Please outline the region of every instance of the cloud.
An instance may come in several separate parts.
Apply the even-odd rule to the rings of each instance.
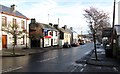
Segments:
[[[76,31],[80,33],[82,29],[83,32],[87,32],[88,27],[88,23],[86,23],[86,20],[83,15],[84,11],[82,10],[89,8],[91,6],[98,8],[99,10],[103,10],[109,13],[110,13],[110,17],[112,18],[112,9],[113,1],[111,0],[99,0],[101,1],[97,0],[98,1],[94,0],[28,0],[30,1],[26,0],[10,0],[12,1],[7,0],[3,0],[1,1],[0,2],[4,5],[9,6],[14,3],[15,4],[18,6],[15,8],[29,18],[36,18],[37,21],[43,23],[48,23],[48,13],[49,15],[49,22],[54,23],[58,23],[58,18],[60,18],[60,27],[65,26],[63,25],[67,25],[69,27],[74,27],[72,28],[76,30]]]

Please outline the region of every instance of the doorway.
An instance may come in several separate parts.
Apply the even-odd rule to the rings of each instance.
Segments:
[[[2,48],[7,48],[7,35],[2,35]]]

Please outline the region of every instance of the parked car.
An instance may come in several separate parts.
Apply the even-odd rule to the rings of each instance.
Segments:
[[[72,43],[71,46],[74,47],[79,46],[79,43]]]
[[[68,42],[66,42],[65,44],[64,42],[63,48],[67,48],[71,47],[70,43],[69,45]]]
[[[96,48],[100,48],[101,47],[101,43],[96,43]]]
[[[86,44],[83,42],[78,43],[81,45],[82,45]]]

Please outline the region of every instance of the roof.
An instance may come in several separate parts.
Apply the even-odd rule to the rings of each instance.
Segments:
[[[120,35],[120,25],[115,25],[115,30],[116,28],[117,35]]]
[[[3,13],[15,16],[26,19],[29,19],[27,17],[18,11],[17,10],[14,12],[13,13],[10,9],[10,7],[6,7],[6,6],[0,4],[0,13]]]
[[[63,28],[59,28],[59,30],[65,33],[70,33],[70,32]]]
[[[43,29],[51,30],[55,31],[59,31],[58,30],[51,26],[47,24],[43,24],[41,23],[43,27]]]
[[[39,27],[44,28],[42,29],[49,30],[58,31],[58,30],[51,26],[47,24],[36,22],[37,23],[33,24],[33,26],[36,25],[36,26],[39,25]],[[32,23],[31,24],[32,26]]]

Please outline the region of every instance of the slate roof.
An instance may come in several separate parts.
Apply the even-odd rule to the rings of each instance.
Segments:
[[[69,31],[63,28],[59,28],[59,30],[65,33],[71,33]]]
[[[70,33],[77,33],[77,32],[68,28],[64,29],[65,28],[59,28],[59,30],[63,31],[61,32]]]
[[[37,24],[40,25],[41,28],[48,30],[58,31],[58,30],[51,26],[47,24],[36,22],[36,26]]]
[[[5,13],[13,15],[23,17],[21,18],[27,19],[27,17],[18,11],[17,10],[14,12],[13,12],[9,9],[11,8],[0,4],[0,13]]]

